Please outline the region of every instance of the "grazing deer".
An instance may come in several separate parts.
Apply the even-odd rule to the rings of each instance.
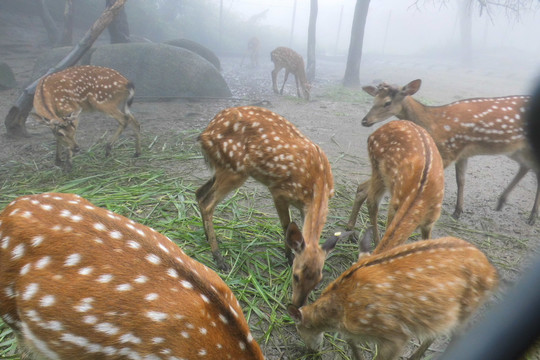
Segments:
[[[534,204],[527,222],[532,225],[536,221],[540,197],[540,170],[532,155],[524,134],[523,116],[530,96],[508,96],[504,97],[467,99],[441,106],[426,106],[411,97],[420,89],[421,80],[417,79],[402,87],[393,86],[383,83],[377,87],[365,86],[363,90],[375,97],[373,106],[361,122],[365,126],[369,126],[393,116],[412,121],[426,129],[434,139],[443,160],[445,168],[455,162],[457,186],[457,200],[453,217],[458,219],[463,210],[463,194],[467,161],[470,156],[505,154],[520,164],[519,172],[498,199],[497,210],[501,210],[510,192],[531,168],[535,171],[538,185]]]
[[[304,98],[309,101],[310,95],[310,84],[308,83],[305,71],[304,61],[301,55],[289,48],[285,47],[278,47],[271,52],[271,60],[274,64],[274,68],[272,72],[272,81],[274,93],[278,94],[277,83],[277,76],[281,69],[285,68],[285,74],[283,84],[279,94],[283,95],[283,90],[289,74],[292,73],[295,77],[298,98],[302,96],[300,92],[300,86],[302,89]]]
[[[359,185],[347,229],[353,229],[361,206],[367,197],[370,222],[376,247],[374,253],[378,253],[404,243],[416,228],[420,227],[423,240],[431,238],[431,232],[433,225],[439,217],[444,194],[444,176],[442,159],[432,138],[423,128],[409,121],[398,120],[390,122],[382,126],[370,135],[368,139],[368,149],[372,170],[371,179]],[[386,189],[391,193],[391,199],[388,208],[387,229],[380,243],[377,223],[378,205]]]
[[[317,349],[322,342],[324,332],[340,332],[352,349],[354,359],[362,359],[358,345],[364,341],[374,341],[378,346],[378,360],[395,360],[401,355],[409,339],[414,335],[424,341],[410,359],[418,360],[436,337],[450,332],[466,321],[498,283],[498,277],[495,269],[482,252],[468,242],[455,238],[447,237],[435,240],[428,240],[402,245],[379,254],[364,257],[347,270],[328,286],[314,303],[298,308],[290,304],[288,309],[296,324],[297,330],[309,349]]]
[[[261,350],[251,334],[241,308],[233,293],[215,272],[186,255],[176,244],[156,231],[110,211],[97,207],[77,195],[69,194],[46,193],[20,197],[7,206],[0,216],[0,313],[3,321],[13,329],[19,340],[19,345],[31,359],[84,359],[93,360],[116,359],[264,359]]]
[[[211,248],[213,256],[219,268],[226,271],[228,267],[219,250],[213,224],[213,216],[216,205],[228,194],[239,187],[250,177],[265,185],[270,191],[283,229],[286,234],[285,251],[290,263],[294,250],[293,273],[293,303],[301,306],[309,294],[322,278],[322,271],[326,256],[334,247],[336,239],[327,241],[324,245],[319,246],[319,239],[325,223],[328,210],[328,202],[334,192],[333,178],[329,162],[321,148],[307,138],[292,124],[281,116],[263,108],[257,107],[237,107],[224,110],[217,114],[201,134],[198,139],[207,161],[214,172],[213,177],[195,192],[200,209],[206,236]],[[299,209],[304,217],[304,222],[302,232],[290,219],[289,209],[291,205]]]
[[[113,144],[128,124],[132,125],[136,134],[136,147],[135,156],[139,156],[141,152],[140,141],[140,126],[130,111],[134,95],[134,85],[123,76],[115,70],[97,66],[86,65],[82,66],[71,67],[59,72],[51,74],[41,79],[36,88],[33,105],[39,119],[43,121],[51,128],[56,140],[56,152],[55,165],[63,166],[66,171],[71,171],[73,152],[79,151],[79,146],[76,141],[75,135],[81,111],[89,111],[98,110],[111,116],[120,124],[106,146],[106,156],[110,155]],[[65,164],[61,158],[61,147],[66,148],[66,159]]]

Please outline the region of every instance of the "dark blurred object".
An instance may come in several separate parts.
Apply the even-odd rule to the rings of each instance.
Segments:
[[[502,302],[488,311],[484,319],[456,341],[452,342],[445,353],[439,360],[509,360],[520,359],[537,340],[540,333],[540,257],[529,268],[525,269],[524,275],[518,283],[506,295]],[[527,136],[538,161],[540,162],[540,79],[532,96],[526,116]]]

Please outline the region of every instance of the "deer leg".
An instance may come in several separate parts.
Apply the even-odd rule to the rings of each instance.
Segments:
[[[290,222],[291,222],[289,209],[289,205],[288,201],[287,201],[282,198],[275,196],[273,196],[274,203],[285,235]],[[291,266],[294,258],[292,251],[288,245],[285,238],[285,254],[289,264]]]
[[[114,110],[110,112],[110,114],[118,123],[119,125],[117,129],[110,139],[106,145],[106,156],[110,156],[113,144],[124,130],[126,128],[129,121],[129,117],[128,116],[117,109]]]
[[[535,224],[538,212],[538,208],[540,199],[540,172],[536,171],[537,185],[537,190],[535,200],[531,213],[527,222],[530,226]]]
[[[420,360],[425,352],[433,342],[432,338],[431,340],[426,340],[422,342],[420,346],[411,356],[408,360]]]
[[[62,149],[63,147],[61,143],[57,140],[56,141],[56,148],[55,161],[55,165],[61,167],[62,167],[64,163],[62,159]]]
[[[362,353],[358,347],[355,341],[351,340],[348,340],[347,342],[350,347],[352,351],[353,357],[354,360],[363,360],[365,359]]]
[[[359,184],[357,190],[350,217],[347,225],[345,230],[352,230],[355,226],[357,220],[358,214],[360,209],[367,197],[367,191],[369,187],[370,180],[366,181],[366,182]]]
[[[465,179],[465,175],[468,161],[467,157],[459,160],[455,163],[455,167],[457,187],[457,197],[455,210],[451,217],[457,220],[463,212],[464,191]]]
[[[384,185],[381,179],[377,179],[378,176],[376,174],[372,174],[372,178],[368,192],[367,200],[367,204],[370,221],[370,226],[373,230],[373,237],[376,246],[380,240],[377,221],[378,215],[378,211],[379,203],[384,193]]]
[[[510,193],[514,188],[528,172],[530,168],[526,166],[521,164],[517,173],[511,182],[499,197],[496,208],[497,211],[500,211],[506,202],[507,198]]]
[[[284,79],[281,90],[280,91],[281,96],[283,93],[284,87],[287,80],[288,79],[289,71],[288,69],[285,69],[285,74]]]
[[[196,198],[198,202],[207,241],[210,245],[213,256],[219,269],[223,271],[229,271],[229,267],[226,263],[219,249],[213,223],[213,217],[215,208],[229,193],[243,184],[248,177],[240,174],[218,169],[213,177],[206,183],[196,191]]]
[[[302,97],[300,90],[300,85],[298,77],[297,77],[295,73],[294,77],[295,75],[295,80],[297,91],[297,95],[299,98],[303,98]]]

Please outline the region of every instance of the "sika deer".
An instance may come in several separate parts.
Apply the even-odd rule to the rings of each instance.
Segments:
[[[431,232],[433,225],[439,217],[444,194],[444,182],[443,163],[441,157],[433,140],[426,130],[409,121],[392,121],[382,126],[368,137],[368,151],[371,163],[372,171],[371,179],[359,185],[347,229],[353,229],[361,206],[367,197],[370,221],[376,246],[374,253],[378,253],[404,243],[416,228],[420,226],[423,240],[431,238]],[[386,189],[391,193],[391,200],[388,208],[387,229],[380,243],[377,223],[378,205]]]
[[[533,207],[527,222],[532,225],[536,221],[540,197],[540,169],[533,158],[524,134],[523,115],[530,97],[526,96],[514,96],[466,99],[442,106],[425,106],[411,97],[420,88],[421,80],[413,81],[401,88],[382,83],[377,87],[369,86],[363,87],[364,91],[375,97],[373,106],[361,122],[365,126],[369,126],[393,116],[412,121],[426,129],[434,139],[443,160],[445,168],[455,162],[457,186],[457,200],[453,217],[458,219],[463,210],[463,194],[467,161],[470,156],[505,154],[520,164],[519,172],[498,199],[497,210],[501,210],[511,191],[531,168],[535,171],[537,179],[537,191]]]
[[[340,332],[352,348],[354,360],[363,358],[357,345],[365,341],[374,341],[378,346],[377,360],[399,359],[409,338],[415,336],[424,341],[410,359],[418,360],[436,337],[454,330],[461,324],[478,308],[489,293],[495,289],[498,279],[496,271],[482,252],[467,242],[456,238],[448,237],[435,240],[428,240],[399,246],[379,254],[364,257],[347,270],[328,286],[314,303],[300,308],[290,305],[289,312],[295,321],[297,329],[308,348],[315,349],[323,342],[323,332]]]
[[[304,98],[309,101],[310,95],[310,84],[308,83],[305,71],[304,61],[301,55],[289,48],[285,47],[278,47],[271,52],[271,60],[274,64],[274,68],[272,72],[272,81],[274,93],[278,94],[277,83],[277,76],[281,69],[285,68],[285,74],[283,84],[279,94],[283,95],[283,90],[289,74],[292,73],[295,77],[297,92],[298,97],[302,97],[300,93],[300,86],[302,89]]]
[[[216,273],[186,255],[175,243],[152,229],[109,211],[95,206],[77,195],[48,193],[20,197],[7,206],[0,216],[0,313],[2,318],[16,333],[20,346],[31,359],[84,359],[89,360],[122,359],[264,359],[262,352],[250,332],[241,308],[232,292]]]
[[[329,162],[323,151],[305,136],[292,124],[283,117],[263,108],[255,107],[239,107],[226,109],[218,113],[199,137],[199,141],[208,163],[214,171],[213,177],[195,192],[202,216],[206,237],[210,244],[213,256],[221,270],[229,270],[219,250],[213,226],[213,216],[216,205],[228,194],[239,187],[250,177],[265,185],[270,191],[283,229],[286,233],[285,250],[290,263],[293,250],[295,254],[293,265],[293,303],[300,307],[309,294],[322,278],[322,271],[326,255],[334,248],[337,239],[331,239],[320,247],[319,239],[326,220],[329,199],[334,193],[333,178]],[[290,219],[289,209],[291,205],[297,208],[305,215],[302,233]]]
[[[38,116],[51,128],[56,140],[56,152],[55,165],[60,166],[64,165],[64,170],[70,171],[72,166],[72,154],[80,150],[75,138],[75,133],[78,126],[78,118],[82,110],[89,111],[98,110],[111,116],[120,124],[106,146],[106,156],[110,155],[114,143],[128,124],[132,125],[136,134],[136,147],[135,156],[139,156],[141,152],[140,141],[140,126],[130,111],[129,107],[132,103],[134,94],[134,85],[115,70],[103,67],[86,65],[84,66],[71,67],[59,72],[51,74],[41,79],[36,88],[33,105]],[[66,159],[65,164],[61,158],[61,147],[66,147]]]

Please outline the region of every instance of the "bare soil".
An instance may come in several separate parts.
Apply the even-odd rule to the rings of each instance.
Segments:
[[[351,102],[332,94],[332,89],[338,89],[345,66],[345,57],[317,59],[317,80],[313,83],[312,101],[296,100],[296,90],[291,78],[285,88],[286,96],[279,96],[272,93],[270,73],[273,67],[267,55],[262,54],[258,68],[252,69],[238,57],[221,58],[224,77],[236,100],[218,99],[194,102],[177,99],[164,102],[145,102],[137,99],[132,109],[140,123],[147,142],[155,136],[164,136],[189,130],[202,130],[217,112],[226,107],[260,103],[287,118],[309,137],[321,146],[331,161],[337,187],[353,196],[358,183],[368,179],[370,171],[366,148],[367,137],[376,129],[362,127],[360,121],[371,105],[371,100]],[[517,164],[504,156],[478,156],[469,161],[465,194],[465,210],[458,222],[451,217],[456,199],[455,173],[452,166],[445,171],[446,188],[442,214],[434,230],[434,237],[451,235],[460,237],[472,242],[485,252],[500,272],[503,291],[516,280],[537,250],[540,230],[538,225],[531,226],[526,224],[536,191],[536,180],[532,173],[528,174],[511,194],[507,204],[500,213],[494,210],[499,195],[517,171]],[[403,85],[412,79],[421,78],[424,83],[417,96],[425,102],[435,106],[468,97],[509,95],[527,93],[532,84],[532,69],[530,64],[504,60],[494,56],[488,64],[461,68],[455,59],[436,59],[425,56],[378,56],[366,54],[362,63],[361,78],[364,85],[380,80]],[[21,89],[29,82],[35,59],[47,49],[45,34],[22,17],[18,23],[29,27],[15,27],[6,19],[0,27],[0,61],[7,62],[13,69]],[[21,139],[8,138],[2,130],[0,136],[0,162],[22,162],[43,161],[43,152],[50,154],[50,163],[45,166],[54,167],[53,154],[53,136],[47,128],[29,119],[26,124],[32,137]],[[112,134],[116,126],[115,121],[100,114],[83,115],[77,138],[83,150],[101,141],[104,133]],[[20,89],[0,91],[0,113],[3,119],[20,93]],[[206,178],[209,173],[201,163],[198,177]]]

